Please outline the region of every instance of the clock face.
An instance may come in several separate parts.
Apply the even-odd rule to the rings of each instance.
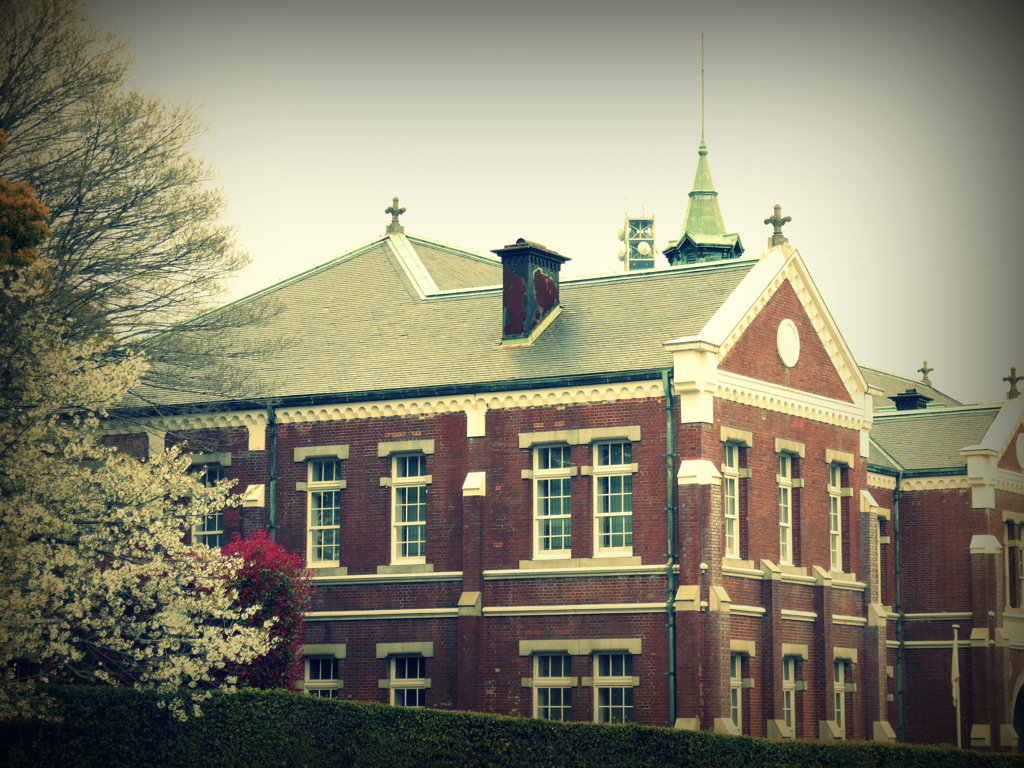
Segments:
[[[780,322],[777,332],[777,347],[780,358],[786,367],[791,368],[798,363],[800,351],[800,339],[798,330],[794,322],[788,318]]]

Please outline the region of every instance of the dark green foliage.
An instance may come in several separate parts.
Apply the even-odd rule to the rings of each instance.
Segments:
[[[942,766],[948,768],[999,768],[1024,765],[1020,755],[992,755],[963,750],[856,743],[780,742],[635,726],[608,726],[507,718],[430,710],[417,710],[309,698],[281,691],[247,690],[234,695],[219,695],[204,704],[202,717],[179,723],[158,707],[158,696],[122,689],[66,686],[50,688],[64,722],[0,723],[0,765],[12,767],[62,765],[110,768],[145,766],[219,766],[245,768],[288,766],[346,768],[399,768],[483,766],[498,768],[609,768],[727,766],[835,766],[841,768]]]

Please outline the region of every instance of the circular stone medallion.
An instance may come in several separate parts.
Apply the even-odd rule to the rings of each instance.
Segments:
[[[1022,433],[1017,436],[1016,445],[1016,455],[1019,467],[1024,468],[1024,433]]]
[[[780,323],[777,332],[777,346],[779,355],[782,361],[787,367],[791,368],[796,365],[799,358],[800,350],[800,339],[798,330],[795,324],[792,320],[787,318]]]

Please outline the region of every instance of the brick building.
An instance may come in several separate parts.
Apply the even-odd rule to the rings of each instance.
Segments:
[[[1024,723],[1024,548],[1024,429],[1021,424],[1024,404],[1011,387],[1010,398],[1000,406],[963,406],[920,382],[890,396],[896,408],[876,411],[868,460],[868,490],[886,507],[881,525],[882,593],[890,624],[889,666],[895,679],[895,701],[903,700],[905,739],[918,742],[955,742],[957,717],[951,689],[952,648],[957,636],[961,704],[959,726],[962,745],[1015,749]]]
[[[1015,746],[1010,703],[1023,670],[1019,578],[1022,513],[1021,442],[999,443],[991,429],[1020,433],[1020,410],[997,409],[984,434],[966,433],[963,476],[926,471],[897,448],[912,433],[902,423],[930,422],[932,410],[876,412],[878,396],[904,381],[857,366],[801,258],[782,236],[780,214],[766,253],[745,257],[738,236],[725,233],[702,142],[683,233],[667,250],[672,267],[574,279],[559,277],[565,257],[522,238],[485,257],[403,232],[396,199],[387,233],[339,258],[245,300],[278,307],[268,327],[238,330],[239,349],[257,337],[282,339],[278,354],[250,361],[245,398],[200,403],[171,402],[143,419],[144,430],[115,438],[142,453],[187,440],[196,465],[236,481],[246,505],[199,522],[192,536],[211,545],[268,526],[282,545],[306,558],[318,590],[306,626],[306,691],[314,695],[567,720],[625,721],[782,738],[895,739],[902,704],[908,740],[953,741],[952,710],[946,730],[926,709],[948,698],[952,618],[962,626],[963,726],[973,735],[987,728],[991,746]],[[902,606],[894,591],[895,524],[902,514]],[[951,402],[944,411],[985,415]],[[922,441],[948,436],[938,426]]]

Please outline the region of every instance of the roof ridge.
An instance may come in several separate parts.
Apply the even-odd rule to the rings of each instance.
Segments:
[[[415,247],[404,233],[399,232],[386,235],[387,241],[399,264],[414,287],[421,300],[427,295],[436,293],[440,290],[429,271],[416,251]]]
[[[751,262],[759,262],[762,255],[753,255],[712,262],[699,262],[688,264],[667,265],[654,269],[606,272],[582,275],[560,276],[560,284],[571,282],[598,281],[617,279],[649,279],[651,275],[666,275],[683,271],[699,272],[704,271],[721,271],[728,268],[738,268],[746,266]]]
[[[406,234],[406,238],[412,241],[419,241],[427,245],[444,249],[453,252],[454,254],[464,256],[483,261],[489,264],[500,265],[500,260],[485,254],[452,245],[449,243],[425,236]]]
[[[873,417],[876,419],[897,416],[914,416],[918,417],[940,415],[947,415],[971,411],[1000,410],[1002,406],[998,404],[972,404],[968,405],[947,406],[939,408],[933,408],[876,412]]]

